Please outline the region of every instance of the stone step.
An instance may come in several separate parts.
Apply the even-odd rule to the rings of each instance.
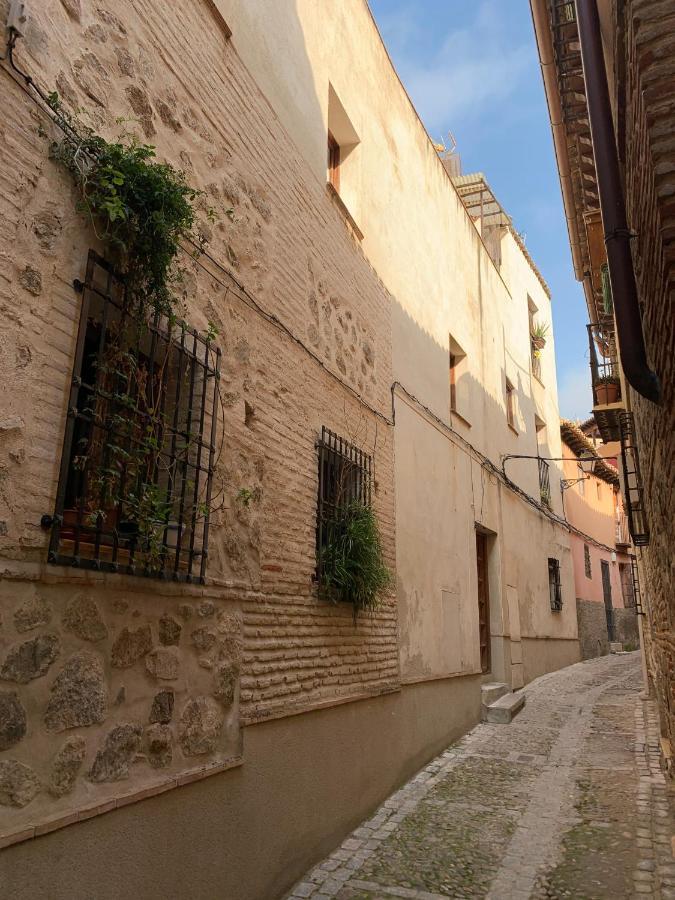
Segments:
[[[611,654],[620,653],[623,651],[623,644],[620,642],[609,642],[609,651]]]
[[[506,694],[511,692],[511,689],[509,685],[505,683],[489,682],[491,683],[486,683],[481,686],[481,701],[484,706],[488,706]]]
[[[522,692],[514,692],[501,697],[487,707],[486,722],[494,724],[509,724],[512,720],[523,707],[525,703],[525,694]]]

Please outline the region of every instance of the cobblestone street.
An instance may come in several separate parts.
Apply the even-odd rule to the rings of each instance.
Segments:
[[[641,680],[639,652],[594,659],[543,677],[526,688],[526,706],[511,725],[480,725],[444,752],[390,798],[332,854],[297,883],[289,897],[319,900],[384,900],[394,897],[434,900],[447,897],[532,898],[675,898],[675,861],[673,857],[673,820],[667,787],[658,763],[658,732],[654,704],[640,700]]]

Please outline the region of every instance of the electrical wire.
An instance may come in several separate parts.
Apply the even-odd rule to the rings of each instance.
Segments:
[[[566,520],[545,507],[511,480],[496,464],[439,417],[400,382],[395,380],[391,385],[392,409],[390,417],[370,404],[361,394],[329,368],[321,358],[310,348],[283,322],[274,314],[264,309],[227,268],[208,252],[205,247],[186,235],[185,241],[193,247],[192,251],[180,244],[181,249],[207,274],[250,309],[285,334],[320,366],[328,375],[342,386],[361,404],[389,426],[395,427],[395,394],[397,387],[416,405],[435,421],[456,446],[469,456],[473,455],[480,465],[506,487],[551,521],[591,542],[596,546],[608,550],[612,550],[573,526]],[[81,137],[69,122],[52,108],[49,97],[30,76],[18,67],[13,58],[14,40],[9,39],[7,50],[7,57],[13,69],[24,81],[26,87],[33,89],[44,105],[38,104],[44,113],[63,131],[81,143]],[[229,284],[224,282],[200,261],[203,256],[228,278]],[[31,99],[37,103],[36,99],[30,92],[20,85]],[[6,67],[1,67],[10,75]]]

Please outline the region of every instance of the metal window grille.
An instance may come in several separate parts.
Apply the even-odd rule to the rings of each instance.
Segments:
[[[187,325],[131,303],[123,279],[107,261],[91,250],[88,257],[85,282],[74,282],[83,295],[54,516],[44,523],[51,527],[49,563],[184,581],[204,581],[208,551],[209,507],[211,502],[217,419],[216,410],[221,351]]]
[[[592,578],[592,573],[590,551],[588,544],[584,544],[584,560],[585,574],[587,578]]]
[[[540,458],[538,460],[538,468],[540,495],[541,503],[548,508],[551,509],[551,493],[550,484],[549,465],[547,461]]]
[[[645,507],[645,493],[640,469],[640,465],[635,433],[633,413],[623,411],[620,416],[620,436],[622,452],[622,462],[624,478],[625,506],[628,516],[629,529],[634,545],[639,546],[645,546],[649,544],[650,536]]]
[[[549,583],[550,605],[552,610],[557,611],[562,610],[563,603],[560,576],[560,564],[558,559],[554,558],[548,558],[548,573]]]
[[[372,457],[323,426],[321,436],[317,444],[318,454],[318,493],[316,538],[317,582],[322,583],[322,559],[323,551],[336,530],[343,525],[351,503],[356,502],[369,506],[371,502],[372,484]]]

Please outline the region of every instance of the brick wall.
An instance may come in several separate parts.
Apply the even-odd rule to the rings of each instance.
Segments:
[[[625,98],[625,128],[623,146],[629,224],[636,233],[634,256],[648,357],[661,380],[664,401],[658,408],[632,393],[631,397],[636,419],[651,536],[650,546],[642,552],[642,572],[649,611],[647,644],[659,699],[663,734],[672,740],[675,735],[675,701],[673,671],[675,656],[674,616],[675,578],[673,551],[675,544],[675,512],[673,476],[675,465],[675,274],[675,32],[675,8],[670,0],[630,0],[624,6]]]
[[[83,108],[94,128],[110,138],[120,130],[116,117],[130,118],[141,138],[156,145],[159,157],[185,169],[192,184],[205,192],[201,208],[216,207],[217,224],[200,223],[210,236],[210,251],[292,335],[259,314],[213,263],[205,270],[185,256],[184,297],[188,321],[199,329],[214,321],[223,355],[224,442],[214,479],[224,501],[213,516],[207,586],[184,588],[120,576],[99,576],[45,565],[47,537],[38,525],[42,515],[53,511],[80,299],[71,282],[83,276],[88,247],[101,247],[77,209],[70,178],[48,157],[48,138],[59,136],[19,84],[3,71],[2,165],[0,169],[0,365],[3,393],[0,417],[0,551],[3,561],[3,624],[0,630],[0,665],[21,637],[17,630],[25,603],[50,611],[30,635],[42,636],[48,625],[65,650],[28,684],[0,681],[0,689],[11,688],[28,714],[28,732],[0,757],[37,768],[33,786],[46,782],[60,742],[43,731],[42,713],[68,653],[94,653],[105,703],[95,724],[73,731],[84,740],[83,764],[70,793],[55,800],[39,790],[21,811],[10,810],[10,828],[35,824],[43,815],[68,814],[85,795],[107,808],[121,790],[113,784],[100,794],[87,775],[110,727],[125,721],[139,736],[158,684],[142,653],[130,663],[123,685],[111,659],[112,648],[123,630],[142,628],[154,648],[163,615],[194,617],[169,651],[182,665],[175,703],[188,702],[196,684],[208,686],[213,659],[197,654],[190,637],[194,622],[220,625],[225,643],[235,644],[241,677],[230,712],[229,745],[216,747],[218,759],[237,753],[237,724],[397,688],[399,682],[396,608],[392,597],[376,614],[353,620],[351,608],[318,602],[313,584],[317,475],[316,440],[324,424],[374,455],[375,499],[388,564],[394,565],[393,435],[384,418],[391,412],[390,298],[321,183],[317,182],[225,36],[208,1],[183,4],[55,1],[32,7],[27,35],[17,46],[16,59],[46,91],[57,89],[66,104]],[[101,638],[93,645],[63,630],[68,602],[84,592],[96,605]],[[151,773],[145,757],[128,752],[125,790],[147,786]],[[177,744],[169,770],[175,783],[191,765]],[[252,492],[249,506],[236,501],[242,487]]]

